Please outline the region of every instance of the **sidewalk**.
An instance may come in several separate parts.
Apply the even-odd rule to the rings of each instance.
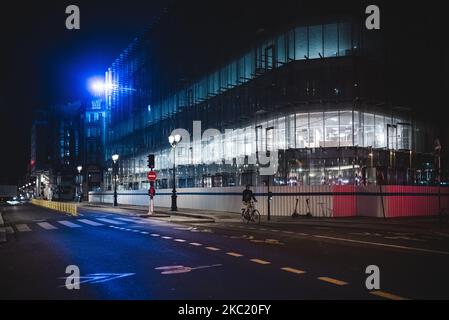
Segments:
[[[307,217],[303,216],[296,218],[289,216],[272,216],[270,221],[267,221],[267,216],[262,216],[261,224],[266,224],[282,226],[301,225],[328,227],[377,230],[403,232],[426,233],[437,233],[449,237],[449,222],[446,216],[444,224],[440,227],[438,216],[432,217],[414,217],[392,218],[387,219],[368,217],[328,218]],[[189,209],[183,208],[178,211],[174,212],[167,208],[155,207],[156,217],[164,217],[190,218],[195,220],[191,222],[218,222],[222,223],[231,222],[240,222],[242,221],[239,213],[204,210]],[[147,214],[148,208],[144,206],[126,205],[119,205],[118,209],[137,212],[140,214]],[[85,207],[102,207],[117,210],[110,205],[93,203],[81,203]]]

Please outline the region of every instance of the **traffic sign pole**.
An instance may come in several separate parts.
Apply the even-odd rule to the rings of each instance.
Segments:
[[[155,194],[154,183],[156,180],[157,176],[156,172],[155,172],[151,169],[152,170],[148,172],[147,177],[150,183],[150,187],[149,192],[150,199],[148,215],[152,215],[154,212],[154,201],[153,199]]]

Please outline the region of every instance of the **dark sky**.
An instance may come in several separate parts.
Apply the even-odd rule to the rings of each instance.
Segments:
[[[0,175],[1,179],[15,179],[25,173],[29,152],[30,126],[33,110],[47,106],[52,103],[78,99],[86,94],[86,81],[90,76],[101,75],[133,37],[143,30],[161,11],[166,1],[141,1],[129,0],[116,2],[103,0],[59,1],[14,1],[2,4],[0,12],[0,39],[1,43],[0,62],[1,67],[0,86],[0,130],[1,136]],[[65,7],[71,4],[79,5],[81,13],[81,30],[66,30],[65,25],[66,16]]]

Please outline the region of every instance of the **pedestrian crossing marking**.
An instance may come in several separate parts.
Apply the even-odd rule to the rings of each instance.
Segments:
[[[26,224],[16,224],[16,227],[19,232],[27,232],[31,231],[30,227]]]
[[[53,230],[58,228],[56,227],[51,224],[47,222],[41,222],[36,224],[40,225],[39,226],[47,230]]]
[[[78,219],[77,221],[81,222],[85,224],[87,224],[93,226],[102,226],[103,224],[93,221],[86,219]]]
[[[124,224],[124,222],[120,222],[118,221],[105,218],[97,218],[97,220],[99,220],[103,222],[119,225]]]
[[[73,223],[69,221],[64,220],[62,221],[58,221],[58,223],[59,223],[70,228],[77,228],[81,227],[80,225]]]

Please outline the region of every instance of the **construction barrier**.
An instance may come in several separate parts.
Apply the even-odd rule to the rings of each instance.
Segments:
[[[291,216],[294,211],[305,216],[308,212],[315,217],[350,217],[357,216],[380,217],[429,216],[438,215],[440,210],[449,210],[449,187],[377,185],[362,186],[346,185],[320,185],[318,186],[271,186],[272,198],[270,205],[270,213],[274,216]],[[242,207],[242,192],[245,187],[217,187],[213,188],[177,188],[177,204],[179,208],[222,211],[239,213]],[[119,190],[118,195],[118,205],[134,205],[149,206],[149,193],[145,190]],[[257,200],[256,207],[262,215],[266,215],[268,211],[268,187],[257,186],[252,188]],[[172,189],[158,189],[154,201],[154,206],[171,208]],[[114,203],[113,191],[89,192],[89,202],[98,203]]]
[[[44,200],[36,199],[32,199],[32,204],[43,207],[61,212],[67,213],[73,216],[77,216],[78,215],[77,204],[64,202],[57,202]]]

